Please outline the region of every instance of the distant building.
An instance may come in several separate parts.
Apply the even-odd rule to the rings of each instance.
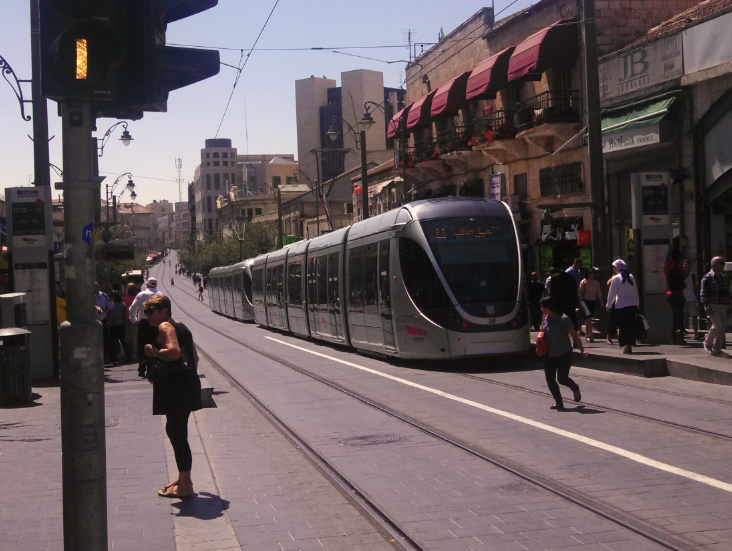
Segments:
[[[191,229],[190,218],[189,205],[187,201],[175,202],[173,246],[177,249],[187,248],[190,238],[190,233]]]
[[[321,152],[321,182],[329,180],[352,168],[360,166],[359,147],[349,125],[356,132],[361,132],[358,124],[364,113],[364,103],[370,101],[383,106],[384,112],[372,105],[371,112],[375,123],[366,133],[368,160],[380,163],[392,157],[396,145],[395,140],[387,138],[387,123],[397,111],[403,108],[406,91],[383,87],[383,73],[367,70],[357,70],[341,73],[341,86],[336,86],[336,80],[312,77],[295,82],[299,170],[305,183],[313,187],[318,175],[316,160],[312,150],[326,148],[350,148],[354,153],[335,152]],[[339,133],[338,138],[334,142],[327,134],[331,126]]]
[[[196,239],[207,243],[214,242],[219,231],[216,208],[216,198],[220,195],[227,195],[231,187],[237,183],[237,150],[233,147],[230,139],[207,139],[205,143],[205,148],[201,149],[201,164],[196,168],[194,178]]]

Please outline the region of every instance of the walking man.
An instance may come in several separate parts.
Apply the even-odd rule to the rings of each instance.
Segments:
[[[156,327],[151,326],[144,311],[144,304],[151,296],[161,294],[157,289],[157,281],[154,277],[150,277],[147,281],[147,289],[138,293],[129,309],[129,320],[136,325],[138,329],[137,333],[138,369],[138,375],[145,378],[147,367],[147,359],[144,352],[145,346],[156,342],[158,335],[158,331]]]
[[[705,308],[707,316],[712,324],[708,332],[704,345],[704,350],[714,356],[728,356],[722,349],[725,339],[725,334],[727,323],[727,308],[730,303],[730,296],[722,273],[724,268],[724,259],[720,257],[714,257],[711,262],[711,271],[702,277],[701,288],[701,301]]]
[[[199,285],[198,292],[198,299],[199,301],[203,301],[203,295],[204,289],[202,285]]]

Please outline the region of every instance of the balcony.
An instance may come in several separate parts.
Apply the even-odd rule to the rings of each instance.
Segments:
[[[440,159],[440,150],[438,146],[438,139],[430,137],[415,143],[413,158],[414,165],[420,170],[431,178],[438,179],[443,178],[449,175],[451,171],[451,167],[444,161]]]
[[[581,120],[581,103],[579,91],[548,91],[516,104],[516,114],[517,130],[521,132],[547,124],[578,124]]]

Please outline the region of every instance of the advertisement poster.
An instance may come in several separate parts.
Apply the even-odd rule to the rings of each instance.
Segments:
[[[490,177],[489,192],[489,198],[493,200],[502,201],[502,188],[503,174],[497,174]]]

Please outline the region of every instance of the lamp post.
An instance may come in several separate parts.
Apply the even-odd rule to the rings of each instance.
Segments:
[[[102,139],[101,144],[98,145],[98,156],[102,158],[103,154],[104,148],[111,136],[114,129],[120,125],[122,125],[124,129],[120,138],[120,140],[125,146],[129,146],[130,143],[133,139],[131,135],[128,130],[128,123],[125,121],[121,121],[116,123],[111,127],[107,130]]]
[[[136,194],[134,190],[135,185],[132,179],[132,174],[128,172],[119,176],[114,182],[111,187],[111,191],[109,184],[106,184],[105,207],[106,217],[106,221],[102,224],[105,228],[101,235],[103,242],[108,243],[111,239],[111,232],[109,231],[109,227],[116,224],[116,201],[114,205],[114,222],[110,222],[109,207],[110,193],[114,200],[114,191],[119,182],[126,176],[128,176],[128,181],[125,188],[120,195],[120,198],[125,191],[130,191],[130,196],[133,200],[136,198]]]

